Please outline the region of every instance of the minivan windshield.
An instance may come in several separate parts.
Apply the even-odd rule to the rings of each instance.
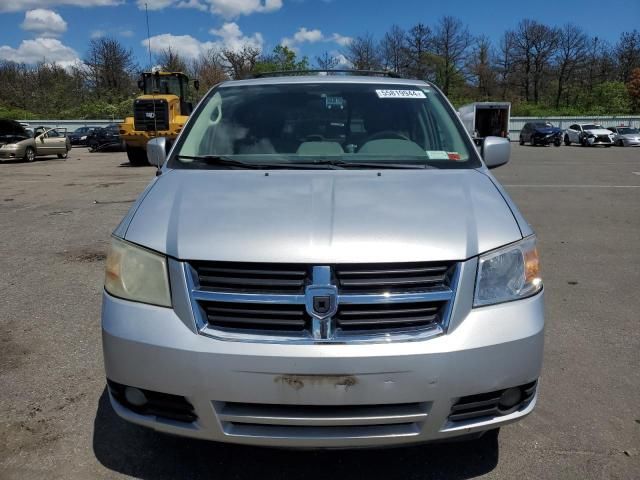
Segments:
[[[220,86],[212,91],[198,108],[169,160],[169,168],[202,168],[239,167],[247,165],[283,168],[292,168],[324,164],[342,168],[370,166],[396,168],[478,168],[481,162],[471,152],[472,147],[454,113],[438,91],[426,85],[320,82]]]

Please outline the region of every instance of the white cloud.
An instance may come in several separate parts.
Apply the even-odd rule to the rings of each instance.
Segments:
[[[138,0],[137,3],[138,7],[144,11],[146,3],[148,10],[160,10],[168,7],[174,4],[174,0]]]
[[[146,2],[149,10],[160,10],[168,7],[187,8],[194,8],[203,11],[209,11],[213,14],[221,16],[228,19],[237,17],[243,15],[249,15],[255,13],[267,13],[281,9],[283,5],[283,0],[137,0],[137,4],[140,9],[144,9]]]
[[[348,45],[352,42],[353,38],[351,37],[341,35],[337,33],[333,33],[331,37],[330,38],[331,41],[343,47]]]
[[[120,36],[124,37],[129,38],[134,36],[134,31],[129,29],[123,29],[118,32]]]
[[[175,6],[178,8],[191,8],[199,10],[204,12],[208,10],[208,6],[204,3],[200,2],[200,0],[182,0]]]
[[[60,40],[52,38],[36,38],[31,40],[25,40],[16,48],[11,47],[6,45],[0,46],[0,59],[12,61],[20,63],[34,64],[39,62],[56,63],[66,68],[80,61],[77,52],[71,48],[61,43]]]
[[[97,29],[98,30],[93,30],[90,35],[90,38],[93,39],[97,39],[103,37],[107,35],[107,33],[105,30]]]
[[[91,32],[90,37],[92,39],[96,39],[108,36],[119,36],[129,38],[134,36],[134,31],[129,29],[111,29],[107,30],[101,29],[96,29]]]
[[[236,22],[227,22],[219,29],[211,29],[208,33],[221,38],[218,42],[220,44],[225,48],[233,50],[238,50],[244,46],[247,45],[261,50],[264,42],[264,40],[261,33],[257,32],[250,36],[244,36]]]
[[[0,0],[0,12],[15,12],[29,10],[33,9],[67,5],[72,6],[83,7],[114,6],[123,4],[125,0]]]
[[[212,49],[226,49],[237,50],[246,45],[261,49],[264,42],[262,35],[258,32],[250,36],[245,36],[235,22],[226,23],[219,29],[212,29],[209,33],[219,39],[213,40],[201,41],[190,35],[175,35],[167,33],[154,36],[151,37],[151,51],[157,54],[169,48],[173,51],[189,59],[197,58],[200,54],[205,54]],[[147,46],[147,38],[141,42],[141,46]]]
[[[24,22],[20,25],[23,30],[34,32],[38,34],[42,37],[46,37],[57,36],[63,33],[67,30],[67,23],[59,14],[52,10],[44,9],[34,9],[26,12]]]
[[[351,37],[344,36],[337,33],[327,36],[324,35],[320,29],[312,29],[310,30],[305,27],[301,27],[292,37],[283,37],[280,43],[285,46],[295,49],[300,45],[304,43],[329,42],[336,43],[341,46],[346,46],[352,41]]]

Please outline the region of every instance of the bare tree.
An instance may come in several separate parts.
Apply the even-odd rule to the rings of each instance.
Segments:
[[[161,66],[164,71],[173,72],[179,72],[188,73],[188,68],[186,60],[177,52],[170,47],[166,49],[162,50],[160,54],[156,58],[157,63]]]
[[[201,87],[201,92],[205,92],[215,85],[229,78],[226,72],[224,62],[221,53],[214,49],[212,49],[207,52],[202,54],[192,62],[191,67],[192,75],[199,80]]]
[[[258,60],[261,52],[258,48],[249,45],[245,45],[239,50],[224,49],[221,54],[225,62],[228,71],[234,79],[240,79],[245,78],[251,75]]]
[[[400,73],[405,68],[407,61],[406,57],[407,53],[406,36],[406,32],[397,25],[392,25],[389,31],[385,33],[380,45],[381,46],[382,62],[385,68],[397,73]]]
[[[419,22],[408,31],[405,42],[406,46],[406,70],[407,76],[423,80],[430,80],[433,76],[435,62],[433,57],[432,46],[432,33],[429,27]]]
[[[494,92],[496,81],[496,74],[492,65],[492,45],[490,39],[483,35],[476,38],[475,45],[468,64],[468,68],[471,78],[477,89],[478,97],[486,101],[492,97]]]
[[[555,62],[557,70],[557,87],[555,101],[555,107],[559,108],[562,96],[568,83],[572,81],[579,70],[586,60],[587,54],[588,37],[581,28],[571,24],[566,24],[563,28],[558,31],[558,50],[555,57]]]
[[[322,70],[331,70],[336,68],[340,63],[339,59],[325,51],[322,55],[315,57],[315,63],[317,67]]]
[[[381,68],[381,60],[377,46],[373,36],[369,33],[364,33],[366,34],[354,38],[346,47],[343,53],[347,60],[352,64],[354,69],[359,70],[373,70]]]
[[[517,69],[516,46],[515,34],[511,31],[506,31],[501,38],[498,54],[496,59],[495,66],[501,87],[501,99],[506,100],[510,88],[513,84]]]
[[[640,68],[640,32],[634,30],[631,32],[623,32],[615,48],[615,54],[619,71],[619,76],[620,80],[626,83],[629,81],[632,71],[637,68]]]
[[[472,41],[472,37],[467,28],[459,19],[449,16],[445,16],[440,19],[433,37],[434,52],[439,58],[437,70],[437,83],[442,87],[444,94],[449,95],[453,80],[460,75],[468,54],[468,50]]]
[[[525,100],[528,101],[533,98],[534,103],[538,103],[540,95],[540,84],[546,70],[548,70],[550,60],[554,54],[557,46],[557,31],[534,20],[526,19],[519,23],[516,31],[514,35],[516,42],[516,49],[518,56],[518,62],[521,67],[521,77]],[[530,93],[533,86],[533,97]]]
[[[96,96],[112,100],[124,98],[132,92],[133,77],[137,68],[132,50],[125,48],[117,39],[104,37],[90,40],[89,49],[84,60],[86,67],[88,81],[94,90]]]

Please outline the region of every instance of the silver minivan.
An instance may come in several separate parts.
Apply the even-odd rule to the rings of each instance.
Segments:
[[[102,313],[104,359],[111,405],[123,419],[167,433],[225,442],[286,447],[351,447],[395,445],[477,435],[525,417],[535,408],[543,351],[543,290],[534,233],[489,169],[507,163],[511,149],[507,139],[488,137],[478,151],[446,98],[433,84],[379,74],[273,76],[220,83],[205,95],[167,156],[164,138],[149,143],[148,154],[162,167],[114,232],[107,261]]]

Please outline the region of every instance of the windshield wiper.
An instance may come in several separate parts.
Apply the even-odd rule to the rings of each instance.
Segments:
[[[345,168],[359,168],[394,169],[427,169],[436,168],[424,163],[404,163],[382,162],[352,161],[347,161],[335,159],[327,159],[313,162],[316,165],[330,165]]]
[[[251,163],[231,158],[227,156],[210,155],[198,156],[177,155],[179,159],[184,159],[202,161],[209,165],[228,167],[233,167],[249,169],[323,169],[331,166],[330,164],[318,163],[293,163],[289,162],[275,163]]]

